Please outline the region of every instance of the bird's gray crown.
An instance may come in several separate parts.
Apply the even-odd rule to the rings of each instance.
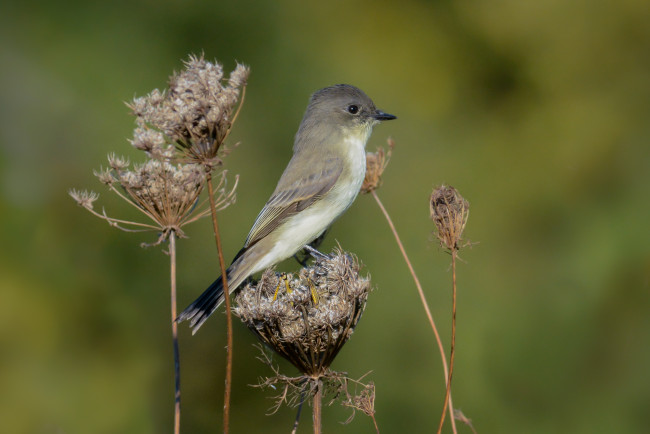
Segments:
[[[336,140],[334,136],[345,131],[365,131],[369,132],[373,125],[384,120],[396,119],[395,117],[377,109],[372,100],[361,90],[354,86],[346,84],[338,84],[316,91],[312,96],[296,136],[294,150],[298,149],[301,142],[313,144]]]
[[[310,103],[306,112],[317,112],[323,114],[329,112],[332,114],[337,113],[346,113],[349,115],[361,115],[361,117],[369,117],[377,110],[372,100],[361,90],[354,86],[346,84],[337,84],[317,91],[312,95]],[[348,111],[351,106],[357,106],[359,111],[355,114]]]

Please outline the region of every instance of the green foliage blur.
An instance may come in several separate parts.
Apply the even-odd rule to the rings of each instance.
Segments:
[[[171,433],[173,414],[173,370],[169,315],[169,268],[161,248],[140,249],[139,243],[155,241],[157,235],[122,233],[81,209],[66,195],[69,188],[87,188],[102,193],[98,204],[116,217],[135,217],[134,211],[107,192],[92,174],[112,152],[140,159],[127,141],[135,124],[123,102],[165,86],[168,77],[191,52],[221,61],[229,72],[238,60],[251,66],[246,102],[229,140],[241,143],[225,161],[231,177],[239,173],[238,201],[220,215],[227,257],[235,255],[289,159],[293,137],[312,91],[341,81],[361,87],[384,110],[400,118],[376,127],[367,149],[372,150],[394,137],[396,148],[378,193],[390,212],[427,293],[432,310],[448,349],[451,323],[450,258],[436,243],[428,213],[428,195],[441,182],[455,186],[472,204],[465,236],[476,244],[460,253],[457,348],[453,395],[455,405],[471,418],[479,433],[645,433],[650,425],[650,72],[650,11],[647,1],[364,1],[148,1],[5,1],[0,8],[0,378],[0,431],[8,433]],[[435,432],[445,392],[439,353],[405,264],[372,196],[362,196],[333,227],[323,250],[338,243],[361,258],[375,286],[363,319],[332,367],[357,378],[367,372],[377,388],[377,419],[382,432]],[[180,332],[183,404],[182,431],[189,434],[221,431],[225,350],[224,315],[217,314],[193,337],[184,323]],[[248,387],[271,372],[256,359],[255,337],[236,320],[232,432],[289,433],[296,410],[286,409],[267,417],[273,393]],[[190,238],[179,241],[179,308],[188,305],[220,273],[208,219],[186,228]],[[336,404],[324,409],[324,432],[374,433],[370,419],[360,413],[350,425],[341,425],[350,413]],[[311,432],[310,409],[305,410],[300,432]],[[296,371],[279,361],[285,374]]]

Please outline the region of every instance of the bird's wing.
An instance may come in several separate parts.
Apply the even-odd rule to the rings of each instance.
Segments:
[[[281,178],[275,191],[258,216],[247,238],[246,247],[250,247],[270,233],[291,216],[307,208],[332,188],[340,176],[343,169],[343,165],[340,158],[331,157],[319,161],[317,165],[319,169],[315,172],[311,172],[306,176],[296,177],[295,165],[290,163]]]

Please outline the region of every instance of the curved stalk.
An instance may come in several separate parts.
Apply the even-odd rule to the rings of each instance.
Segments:
[[[227,332],[227,356],[224,397],[224,415],[223,419],[224,433],[227,434],[229,431],[230,403],[232,384],[233,336],[230,297],[225,264],[215,206],[211,172],[208,172],[207,179],[208,191],[209,195],[213,226],[218,253],[223,285],[225,303]]]
[[[386,209],[374,190],[373,189],[372,194],[376,201],[380,209],[384,215],[393,234],[404,259],[408,267],[414,281],[423,306],[436,340],[441,357],[446,385],[449,387],[449,373],[444,348],[434,320],[420,282],[408,257],[402,243],[397,231]],[[445,399],[445,410],[448,404],[451,420],[453,433],[457,434],[457,431],[453,414],[452,398],[450,392]]]

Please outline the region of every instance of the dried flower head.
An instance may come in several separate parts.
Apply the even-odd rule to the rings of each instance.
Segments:
[[[221,163],[226,150],[222,145],[236,117],[233,112],[245,87],[249,71],[247,67],[238,64],[227,81],[223,76],[223,70],[221,64],[208,62],[202,57],[190,56],[183,71],[171,77],[168,91],[154,90],[147,96],[134,99],[129,106],[136,117],[137,126],[130,141],[134,148],[146,152],[148,159],[142,164],[132,166],[128,159],[112,154],[108,156],[108,168],[94,172],[101,182],[148,217],[154,223],[143,223],[116,219],[93,210],[92,204],[98,197],[93,194],[71,190],[70,195],[82,206],[111,225],[127,231],[140,231],[153,230],[162,232],[156,244],[165,240],[172,230],[183,238],[182,226],[209,214],[209,209],[204,206],[207,200],[199,204],[199,197],[207,181],[212,179],[212,169]],[[227,188],[226,173],[222,171],[218,185],[209,200],[215,202],[215,210],[221,210],[234,201],[237,180],[231,190]],[[180,149],[182,158],[177,154]]]
[[[360,411],[374,419],[375,411],[375,386],[372,381],[367,384],[361,384],[355,381],[355,386],[361,386],[361,391],[357,394],[351,394],[346,390],[347,395],[345,400],[342,404],[347,407],[351,408],[354,411],[345,423],[350,423],[354,417],[356,411]]]
[[[459,245],[469,214],[469,204],[460,194],[455,188],[443,185],[433,190],[430,200],[430,209],[431,217],[437,229],[437,236],[442,246],[452,251],[457,251],[461,246]]]
[[[88,192],[87,190],[79,191],[75,189],[71,189],[68,194],[76,201],[78,205],[89,210],[93,210],[93,203],[99,198],[99,194],[92,192]]]
[[[237,306],[234,311],[246,325],[264,342],[308,376],[316,377],[325,373],[345,342],[349,339],[365,307],[370,285],[369,278],[359,276],[359,264],[355,257],[337,250],[333,255],[318,259],[312,266],[301,269],[297,276],[281,274],[268,269],[257,284],[247,284],[236,297]]]
[[[386,154],[383,148],[378,148],[376,153],[368,152],[366,154],[366,171],[364,180],[361,189],[361,193],[365,194],[373,191],[382,185],[382,175],[389,162],[392,155],[392,151],[395,145],[393,140],[390,137],[387,142],[389,148]]]
[[[363,312],[370,289],[370,278],[359,276],[359,263],[354,256],[337,249],[334,253],[317,259],[312,266],[304,268],[295,276],[268,270],[264,272],[259,282],[247,284],[237,295],[235,313],[262,341],[300,370],[303,375],[295,377],[283,376],[272,363],[267,353],[263,352],[261,360],[273,370],[275,375],[261,381],[258,387],[269,387],[279,391],[272,413],[277,411],[283,402],[295,406],[313,398],[315,406],[320,406],[320,397],[330,396],[329,405],[337,399],[342,399],[342,404],[355,410],[360,410],[374,418],[374,385],[349,378],[346,373],[331,371],[329,366],[351,335]]]
[[[148,95],[134,99],[129,106],[137,118],[138,128],[135,133],[132,142],[135,147],[150,152],[154,151],[167,140],[175,144],[181,152],[185,154],[189,160],[212,168],[222,163],[221,158],[225,150],[222,146],[229,133],[236,116],[235,108],[245,87],[249,72],[249,68],[239,63],[228,79],[224,79],[223,68],[219,63],[206,61],[203,57],[190,56],[181,72],[173,75],[170,79],[168,91],[155,90]]]
[[[152,230],[161,232],[156,244],[162,242],[172,230],[183,238],[182,227],[208,214],[209,209],[197,203],[206,181],[206,175],[201,165],[193,164],[172,164],[169,159],[149,159],[145,163],[132,165],[124,158],[112,154],[108,156],[109,168],[96,171],[94,175],[112,191],[135,207],[153,221],[153,224],[133,222],[108,217],[105,212],[99,213],[93,210],[92,203],[99,197],[95,193],[79,192],[73,189],[69,193],[77,203],[115,227],[128,231],[134,231],[128,227],[134,227],[138,230]],[[216,190],[218,208],[223,209],[234,201],[236,184],[228,191],[224,171]]]

